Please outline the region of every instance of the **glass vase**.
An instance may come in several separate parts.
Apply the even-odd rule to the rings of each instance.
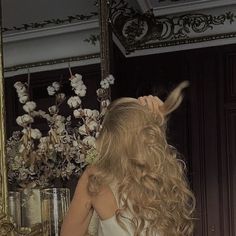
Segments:
[[[60,234],[61,225],[69,206],[70,200],[70,190],[66,188],[49,188],[41,191],[42,211],[43,236],[59,236]]]
[[[13,191],[9,191],[8,196],[8,211],[11,218],[16,228],[20,228],[21,226],[21,196],[20,192]]]
[[[22,223],[22,227],[31,228],[36,225],[41,223],[41,202],[40,189],[25,189],[21,191],[21,203]]]

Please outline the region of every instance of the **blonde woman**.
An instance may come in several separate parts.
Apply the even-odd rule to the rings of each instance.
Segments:
[[[166,142],[166,116],[177,108],[182,100],[182,89],[186,87],[189,83],[183,82],[172,92],[164,103],[158,97],[148,96],[137,99],[129,98],[122,98],[115,101],[111,104],[104,118],[103,126],[96,144],[98,155],[97,161],[86,170],[79,181],[69,210],[62,227],[61,236],[81,236],[89,234],[101,236],[177,236],[188,236],[193,234],[193,220],[192,216],[195,205],[195,199],[189,188],[184,172],[185,166],[183,162],[177,158],[177,151]],[[98,216],[97,225],[92,223],[95,229],[91,230],[89,226],[94,219],[94,211]]]

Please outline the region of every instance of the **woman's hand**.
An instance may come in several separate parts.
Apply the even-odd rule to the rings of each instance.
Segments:
[[[159,113],[160,112],[160,108],[163,104],[163,101],[156,96],[148,95],[150,96],[143,96],[138,98],[138,101],[141,105],[146,106],[150,109],[149,110],[155,113]]]

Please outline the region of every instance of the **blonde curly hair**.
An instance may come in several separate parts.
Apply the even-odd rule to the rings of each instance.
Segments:
[[[96,145],[99,155],[98,159],[95,164],[97,172],[89,177],[88,192],[93,195],[98,193],[100,186],[114,182],[118,182],[117,189],[118,203],[119,209],[116,213],[116,218],[121,227],[125,228],[121,218],[126,218],[127,214],[132,216],[131,221],[134,231],[134,235],[139,236],[144,230],[147,235],[154,235],[158,233],[164,236],[172,236],[192,235],[193,229],[193,214],[195,206],[195,198],[189,187],[185,174],[185,165],[183,161],[178,158],[178,152],[167,143],[166,134],[166,126],[167,122],[166,115],[177,108],[182,100],[182,89],[187,86],[186,82],[180,84],[169,96],[157,113],[151,112],[149,108],[140,104],[137,99],[129,98],[122,98],[113,102],[108,109],[103,122],[103,127],[98,138]]]

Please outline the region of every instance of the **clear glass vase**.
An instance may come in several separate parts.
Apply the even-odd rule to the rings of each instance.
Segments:
[[[66,188],[49,188],[47,189],[43,189],[41,192],[41,201],[42,213],[43,235],[46,236],[59,236],[60,234],[61,225],[62,223],[69,206],[70,200],[70,190]]]
[[[21,226],[21,196],[20,192],[14,191],[9,191],[8,196],[8,208],[9,214],[12,220],[15,225],[16,228],[20,228]]]
[[[22,227],[31,228],[35,226],[36,225],[41,223],[41,202],[40,189],[25,189],[21,191],[21,203],[22,223]]]

